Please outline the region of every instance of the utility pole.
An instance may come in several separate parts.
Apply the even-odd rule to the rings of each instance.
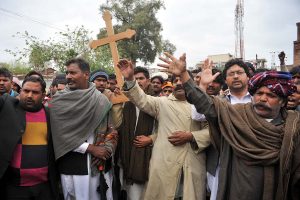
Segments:
[[[244,42],[244,33],[243,35],[244,27],[243,19],[244,13],[244,0],[237,0],[237,2],[235,10],[235,56],[236,58],[240,58],[243,60],[245,59]]]

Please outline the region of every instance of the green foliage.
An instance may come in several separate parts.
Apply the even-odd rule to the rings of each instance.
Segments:
[[[26,48],[19,50],[5,50],[9,53],[16,57],[18,61],[28,59],[31,67],[36,70],[41,70],[45,68],[45,64],[50,61],[54,61],[58,66],[60,71],[63,72],[65,62],[72,58],[81,57],[89,62],[91,66],[91,69],[97,69],[101,68],[105,69],[110,72],[113,71],[112,65],[112,61],[109,55],[109,48],[99,48],[95,50],[91,50],[88,46],[90,40],[93,40],[90,36],[91,32],[85,29],[83,26],[77,27],[73,30],[66,26],[66,31],[56,33],[56,40],[50,38],[46,40],[41,40],[38,38],[29,34],[26,30],[24,34],[19,33],[15,36],[25,39]]]
[[[164,8],[163,2],[159,0],[154,0],[150,1],[146,0],[111,0],[106,2],[108,3],[100,5],[100,11],[108,10],[112,12],[113,18],[117,20],[117,25],[113,27],[117,33],[125,31],[128,28],[134,29],[136,31],[136,35],[132,39],[119,41],[118,46],[120,57],[128,58],[132,60],[134,64],[138,60],[140,60],[146,64],[149,63],[154,63],[155,57],[163,51],[168,51],[172,53],[176,50],[176,47],[167,40],[163,40],[161,35],[162,27],[156,16],[157,12],[162,8]],[[98,38],[103,38],[106,34],[106,30],[101,28]]]
[[[23,75],[28,73],[31,69],[30,67],[23,63],[19,62],[14,62],[12,63],[0,63],[0,67],[4,67],[6,68],[14,74],[12,75],[21,75],[21,74]]]

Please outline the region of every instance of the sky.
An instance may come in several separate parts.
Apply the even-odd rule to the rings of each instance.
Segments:
[[[222,54],[229,53],[234,54],[235,41],[234,26],[234,11],[237,0],[164,0],[165,8],[159,11],[158,17],[163,27],[162,35],[176,46],[175,56],[179,57],[182,53],[186,53],[188,66],[194,66],[209,55]],[[100,4],[106,2],[106,0],[53,0],[49,1],[43,0],[0,0],[0,62],[11,62],[15,58],[4,51],[7,49],[22,48],[26,46],[21,38],[11,37],[18,32],[28,31],[32,35],[36,36],[41,39],[47,39],[55,36],[55,33],[65,29],[65,24],[72,28],[83,25],[89,30],[93,32],[92,37],[95,38],[99,29],[105,26],[105,25],[99,10]],[[280,64],[277,56],[280,51],[286,52],[286,64],[293,64],[293,43],[297,38],[297,32],[296,23],[300,21],[300,0],[244,0],[244,7],[245,11],[244,18],[245,59],[255,59],[256,54],[261,58],[267,59],[269,66],[272,60],[272,51],[276,54],[276,64]],[[156,66],[157,61],[150,66]]]

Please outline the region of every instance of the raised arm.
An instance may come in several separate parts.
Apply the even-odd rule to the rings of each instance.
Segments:
[[[160,57],[164,64],[158,64],[158,66],[165,68],[165,71],[169,72],[181,77],[186,94],[187,100],[189,103],[194,104],[198,112],[203,114],[207,117],[216,117],[216,112],[212,100],[205,92],[208,85],[211,82],[220,74],[218,73],[212,75],[211,69],[211,65],[207,65],[203,70],[201,74],[200,89],[190,77],[186,69],[186,55],[184,54],[178,59],[168,53],[164,53],[168,59]]]
[[[132,65],[130,61],[126,60],[120,60],[118,64],[118,66],[125,80],[125,83],[123,88],[124,92],[124,94],[128,97],[130,101],[136,105],[139,109],[145,112],[154,117],[157,117],[159,112],[159,97],[155,97],[145,94],[144,92],[139,86],[136,82],[134,76],[134,70]]]

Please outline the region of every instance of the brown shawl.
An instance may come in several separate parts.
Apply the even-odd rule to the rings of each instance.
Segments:
[[[264,186],[263,199],[274,199],[273,195],[276,190],[276,199],[281,200],[286,199],[289,178],[290,176],[291,159],[294,148],[294,141],[299,132],[300,117],[298,112],[289,111],[283,125],[276,126],[268,122],[256,114],[251,103],[245,104],[237,104],[233,106],[228,103],[217,98],[213,98],[216,111],[218,115],[218,123],[219,127],[210,127],[212,138],[218,138],[218,136],[221,132],[222,135],[232,148],[235,154],[247,162],[251,165],[260,165],[264,166]],[[280,166],[280,171],[279,182],[277,190],[273,188],[274,182],[273,178],[274,172],[272,165],[277,164],[279,160]],[[220,141],[214,141],[215,144],[220,144]]]
[[[154,118],[144,112],[140,110],[138,120],[136,116],[136,106],[131,102],[126,102],[123,111],[123,119],[121,127],[120,125],[119,136],[120,138],[119,143],[119,147],[121,163],[124,171],[124,177],[128,183],[144,183],[148,180],[149,166],[151,155],[152,149],[151,145],[143,148],[138,148],[133,145],[133,141],[136,136],[141,135],[151,135],[153,130],[154,122]],[[145,92],[148,94],[152,94],[152,89],[153,88],[149,87]],[[136,120],[138,121],[136,125]]]

